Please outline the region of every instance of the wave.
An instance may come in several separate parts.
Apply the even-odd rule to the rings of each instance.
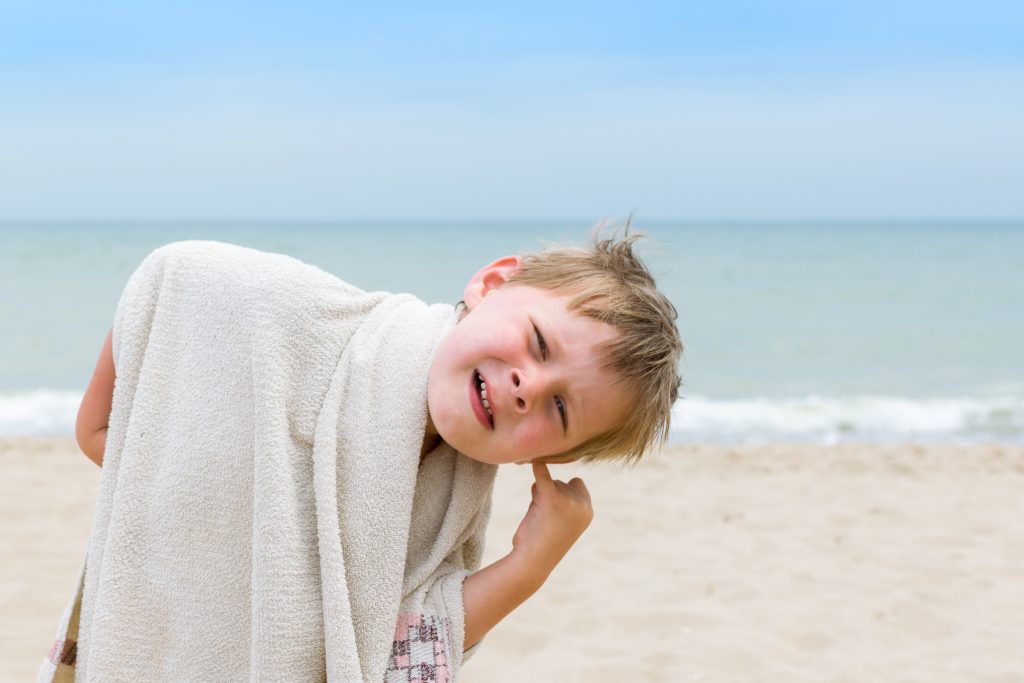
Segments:
[[[8,393],[0,393],[0,435],[19,435],[46,436],[73,435],[78,408],[84,392],[40,389],[35,391]]]
[[[835,397],[811,395],[791,398],[714,399],[695,397],[680,400],[674,408],[671,441],[676,443],[701,441],[724,442],[745,442],[812,441],[826,443],[869,441],[979,441],[1024,442],[1024,396],[936,398],[913,398],[882,396]]]
[[[867,441],[994,441],[1024,443],[1024,395],[1007,395],[999,397],[915,398],[880,396],[835,397],[810,395],[790,398],[714,399],[697,396],[681,399],[674,408],[670,442],[810,442],[829,443]],[[37,436],[72,435],[82,392],[41,389],[27,392],[0,393],[0,435],[28,435]]]

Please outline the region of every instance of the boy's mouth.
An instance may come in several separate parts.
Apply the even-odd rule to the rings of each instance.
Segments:
[[[475,412],[479,420],[488,428],[493,429],[494,425],[493,411],[488,398],[488,393],[486,381],[478,371],[474,371],[471,386],[471,401]]]

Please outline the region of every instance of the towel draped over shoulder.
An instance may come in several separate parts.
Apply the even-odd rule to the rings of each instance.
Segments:
[[[457,318],[452,306],[424,304],[412,296],[362,291],[296,259],[213,242],[183,242],[157,249],[132,275],[118,305],[112,333],[116,380],[94,522],[80,581],[59,626],[57,643],[41,669],[39,680],[175,680],[402,681],[456,679],[463,657],[464,621],[461,581],[479,565],[496,467],[471,460],[442,444],[419,466],[426,421],[426,381],[436,346]]]

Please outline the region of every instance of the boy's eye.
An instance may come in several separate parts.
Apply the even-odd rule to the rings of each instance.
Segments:
[[[561,398],[556,396],[555,401],[560,414],[563,426],[563,430],[567,430],[567,421],[566,408],[564,402]]]
[[[547,360],[548,356],[548,347],[545,340],[536,325],[533,325],[542,360]],[[561,397],[556,396],[554,400],[560,415],[563,427],[563,431],[567,431],[567,412],[565,404]]]
[[[542,359],[546,361],[548,354],[548,348],[544,338],[535,324],[534,329],[538,343]]]

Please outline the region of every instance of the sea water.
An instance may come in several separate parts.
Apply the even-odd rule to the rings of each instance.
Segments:
[[[684,382],[674,413],[672,439],[683,442],[926,440],[1024,442],[1024,222],[737,222],[638,222],[649,238],[640,249],[662,288],[676,305],[686,351],[680,368]],[[587,222],[548,222],[370,223],[0,223],[0,434],[71,434],[78,403],[87,384],[125,281],[144,256],[156,246],[181,239],[215,239],[292,255],[368,290],[409,291],[429,302],[457,302],[474,270],[502,255],[588,238]]]

